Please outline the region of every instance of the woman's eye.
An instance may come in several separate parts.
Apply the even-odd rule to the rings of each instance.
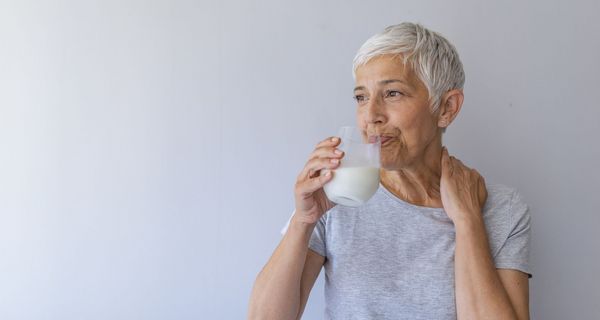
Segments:
[[[364,95],[355,95],[354,98],[358,103],[364,102],[366,100]]]
[[[386,97],[390,97],[394,98],[396,97],[400,97],[404,95],[402,92],[394,90],[388,90],[385,95]]]

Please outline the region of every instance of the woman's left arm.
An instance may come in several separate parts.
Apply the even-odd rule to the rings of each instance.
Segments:
[[[520,271],[504,269],[496,269],[491,254],[484,222],[481,211],[487,197],[484,180],[478,172],[465,166],[460,160],[450,156],[444,147],[442,155],[442,165],[441,194],[444,208],[448,215],[454,222],[456,234],[455,261],[455,289],[457,316],[458,320],[475,319],[529,319],[528,296],[528,276]]]

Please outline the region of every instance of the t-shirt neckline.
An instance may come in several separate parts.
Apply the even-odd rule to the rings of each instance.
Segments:
[[[397,202],[406,207],[424,211],[443,212],[444,210],[443,208],[439,208],[420,206],[413,204],[412,204],[401,199],[394,194],[389,190],[382,184],[380,182],[379,186],[380,190],[382,190],[384,194],[390,198],[391,199]]]

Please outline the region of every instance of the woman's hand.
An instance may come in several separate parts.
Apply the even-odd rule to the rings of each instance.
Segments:
[[[455,223],[467,220],[473,218],[479,218],[487,198],[487,192],[484,179],[475,169],[471,169],[467,167],[459,160],[452,156],[449,156],[447,149],[444,147],[442,151],[442,157],[441,161],[442,169],[442,174],[440,188],[441,197],[444,209],[450,218]]]
[[[297,179],[295,186],[295,207],[296,211],[294,217],[297,221],[310,224],[315,224],[326,211],[336,205],[328,199],[322,187],[332,179],[334,173],[331,171],[339,166],[341,157],[343,157],[344,153],[336,148],[340,143],[340,139],[336,137],[331,137],[318,144],[310,156],[308,161]],[[327,169],[325,173],[323,169]]]

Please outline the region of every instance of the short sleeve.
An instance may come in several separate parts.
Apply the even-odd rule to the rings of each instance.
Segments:
[[[285,233],[286,233],[292,218],[295,213],[295,210],[294,210],[284,226],[281,230],[281,232],[280,230],[281,235],[285,235]]]
[[[326,258],[326,238],[325,234],[326,226],[327,213],[320,218],[315,227],[309,241],[309,248],[311,249],[320,255]],[[280,232],[283,236],[286,233],[292,218],[295,211],[294,211]]]
[[[311,249],[323,257],[327,257],[326,250],[326,225],[327,213],[320,218],[315,227],[309,241],[309,248]]]
[[[529,257],[531,234],[531,219],[528,206],[523,200],[520,194],[515,191],[512,196],[509,212],[509,226],[506,240],[494,258],[496,268],[505,269],[513,269],[521,271],[528,274],[531,279],[532,274],[530,266]]]

